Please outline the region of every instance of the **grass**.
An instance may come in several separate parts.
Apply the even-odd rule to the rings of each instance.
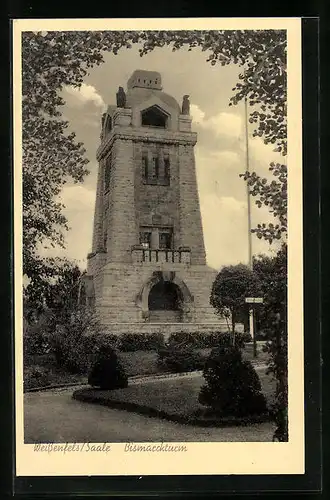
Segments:
[[[128,376],[158,374],[160,370],[157,364],[157,353],[154,351],[137,351],[133,352],[121,352],[117,354]]]
[[[24,388],[27,389],[40,387],[49,385],[83,383],[87,383],[87,374],[78,375],[69,373],[64,370],[57,367],[53,355],[49,354],[45,355],[34,355],[25,360],[24,373]],[[135,352],[120,352],[119,357],[128,376],[145,375],[149,375],[161,373],[162,371],[157,364],[157,351],[137,351]],[[267,356],[259,346],[258,357],[254,361],[253,354],[253,348],[252,344],[247,344],[243,350],[243,358],[248,360],[253,361],[257,364],[267,361]],[[211,349],[200,349],[205,357],[210,353]]]
[[[110,391],[90,389],[91,388],[79,390],[74,393],[74,398],[85,401],[98,403],[112,407],[125,409],[131,411],[148,414],[151,416],[158,416],[180,422],[192,423],[199,425],[207,420],[195,417],[205,409],[198,401],[198,396],[201,386],[204,382],[203,375],[196,373],[188,376],[166,379],[141,382],[129,385],[127,389],[121,389]],[[274,397],[275,383],[270,376],[265,374],[265,369],[258,370],[263,392],[270,406]],[[217,425],[217,421],[213,420],[208,422],[211,425]],[[229,419],[228,423],[233,423],[233,419]]]

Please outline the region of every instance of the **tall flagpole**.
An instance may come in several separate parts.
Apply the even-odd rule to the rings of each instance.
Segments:
[[[253,270],[252,242],[251,223],[251,211],[250,188],[248,182],[246,183],[247,195],[247,205],[248,227],[248,265],[251,270]],[[245,130],[246,152],[246,172],[250,172],[249,144],[248,121],[248,111],[247,96],[244,100],[245,116]],[[257,355],[257,346],[255,336],[255,316],[253,306],[251,306],[249,310],[249,322],[250,334],[252,338],[253,344],[253,354],[255,358]]]
[[[252,271],[253,266],[252,253],[252,249],[251,226],[251,209],[250,192],[250,188],[248,182],[246,183],[247,191],[247,200],[248,222],[248,265]],[[250,172],[249,149],[248,121],[247,99],[246,96],[244,100],[245,110],[245,130],[246,152],[246,172]]]

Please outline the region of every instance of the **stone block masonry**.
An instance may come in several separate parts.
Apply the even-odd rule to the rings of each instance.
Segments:
[[[133,142],[129,140],[118,139],[114,142],[113,149],[113,160],[111,172],[110,190],[109,197],[109,214],[107,234],[107,261],[114,262],[121,262],[130,263],[131,259],[131,254],[130,249],[136,242],[136,223],[134,197],[134,171]]]
[[[179,156],[179,180],[180,198],[179,196],[181,228],[180,234],[181,240],[181,245],[191,248],[192,256],[192,264],[201,265],[206,265],[206,259],[203,234],[196,177],[194,153],[192,145],[179,145],[178,158]]]
[[[93,283],[95,310],[105,330],[110,333],[139,332],[161,332],[166,336],[178,331],[199,332],[228,331],[227,321],[217,316],[210,304],[210,295],[216,272],[207,266],[196,174],[194,150],[198,135],[191,131],[191,118],[189,114],[189,102],[185,95],[183,106],[162,90],[161,77],[158,73],[136,70],[129,81],[126,94],[122,87],[117,94],[117,106],[110,105],[102,120],[101,143],[97,152],[99,167],[95,206],[92,251],[88,258],[87,276]]]

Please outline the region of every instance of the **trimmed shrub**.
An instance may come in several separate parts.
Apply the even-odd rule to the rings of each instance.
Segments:
[[[123,333],[119,338],[118,349],[123,352],[145,351],[156,350],[160,349],[164,347],[164,338],[163,334],[159,333]]]
[[[211,407],[218,414],[225,417],[229,416],[242,417],[264,413],[267,409],[265,398],[261,391],[261,384],[258,376],[251,362],[243,360],[240,349],[236,346],[224,346],[213,350],[205,364],[203,375],[207,383],[202,386],[199,396],[199,402],[203,405]]]
[[[126,388],[128,385],[128,378],[121,363],[120,362],[114,349],[110,346],[101,346],[98,350],[96,357],[88,378],[88,382],[91,386],[109,390],[121,388]]]
[[[232,334],[228,332],[219,335],[217,344],[213,346],[209,346],[215,348],[228,347],[232,346]],[[245,338],[246,340],[245,334],[237,333],[236,331],[235,336],[235,346],[240,349],[244,348],[246,342]]]
[[[88,341],[93,352],[95,354],[97,353],[100,347],[110,347],[115,350],[117,350],[120,343],[119,335],[104,333],[96,333],[88,336]]]
[[[194,371],[203,369],[204,365],[205,359],[202,354],[188,346],[176,346],[170,345],[158,351],[158,358],[157,362],[159,367],[165,370],[175,373]]]
[[[232,345],[232,339],[231,334],[227,333],[219,332],[206,333],[206,332],[201,333],[197,332],[196,333],[184,332],[177,332],[171,334],[168,340],[167,344],[171,346],[184,346],[199,349],[212,348],[219,347],[223,345]],[[239,347],[243,348],[245,343],[250,341],[251,338],[249,334],[235,333],[235,344]]]

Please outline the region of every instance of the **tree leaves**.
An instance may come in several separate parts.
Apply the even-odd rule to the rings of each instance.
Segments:
[[[260,292],[260,283],[257,275],[246,266],[242,264],[239,264],[234,266],[229,266],[223,267],[217,276],[213,284],[210,299],[210,303],[221,316],[228,317],[228,312],[230,312],[232,319],[232,328],[234,331],[235,319],[245,308],[245,298],[248,296],[257,296]]]
[[[287,316],[287,247],[285,243],[277,253],[275,257],[263,256],[254,259],[254,269],[260,280],[264,298],[264,305],[259,313],[262,327],[269,340],[267,344],[266,349],[270,356],[270,360],[268,364],[267,372],[273,374],[277,381],[276,392],[276,396],[273,411],[274,417],[277,427],[274,437],[280,441],[288,441],[288,424],[287,419],[288,397],[288,363],[287,340],[288,331]]]
[[[277,179],[270,181],[257,175],[255,172],[247,172],[239,175],[247,182],[251,189],[249,191],[252,196],[256,198],[255,202],[258,207],[267,206],[270,212],[278,219],[279,223],[275,225],[271,223],[259,225],[251,231],[254,232],[259,239],[263,238],[270,243],[277,239],[278,240],[285,238],[287,233],[287,169],[286,165],[276,163],[271,163],[269,169]]]

